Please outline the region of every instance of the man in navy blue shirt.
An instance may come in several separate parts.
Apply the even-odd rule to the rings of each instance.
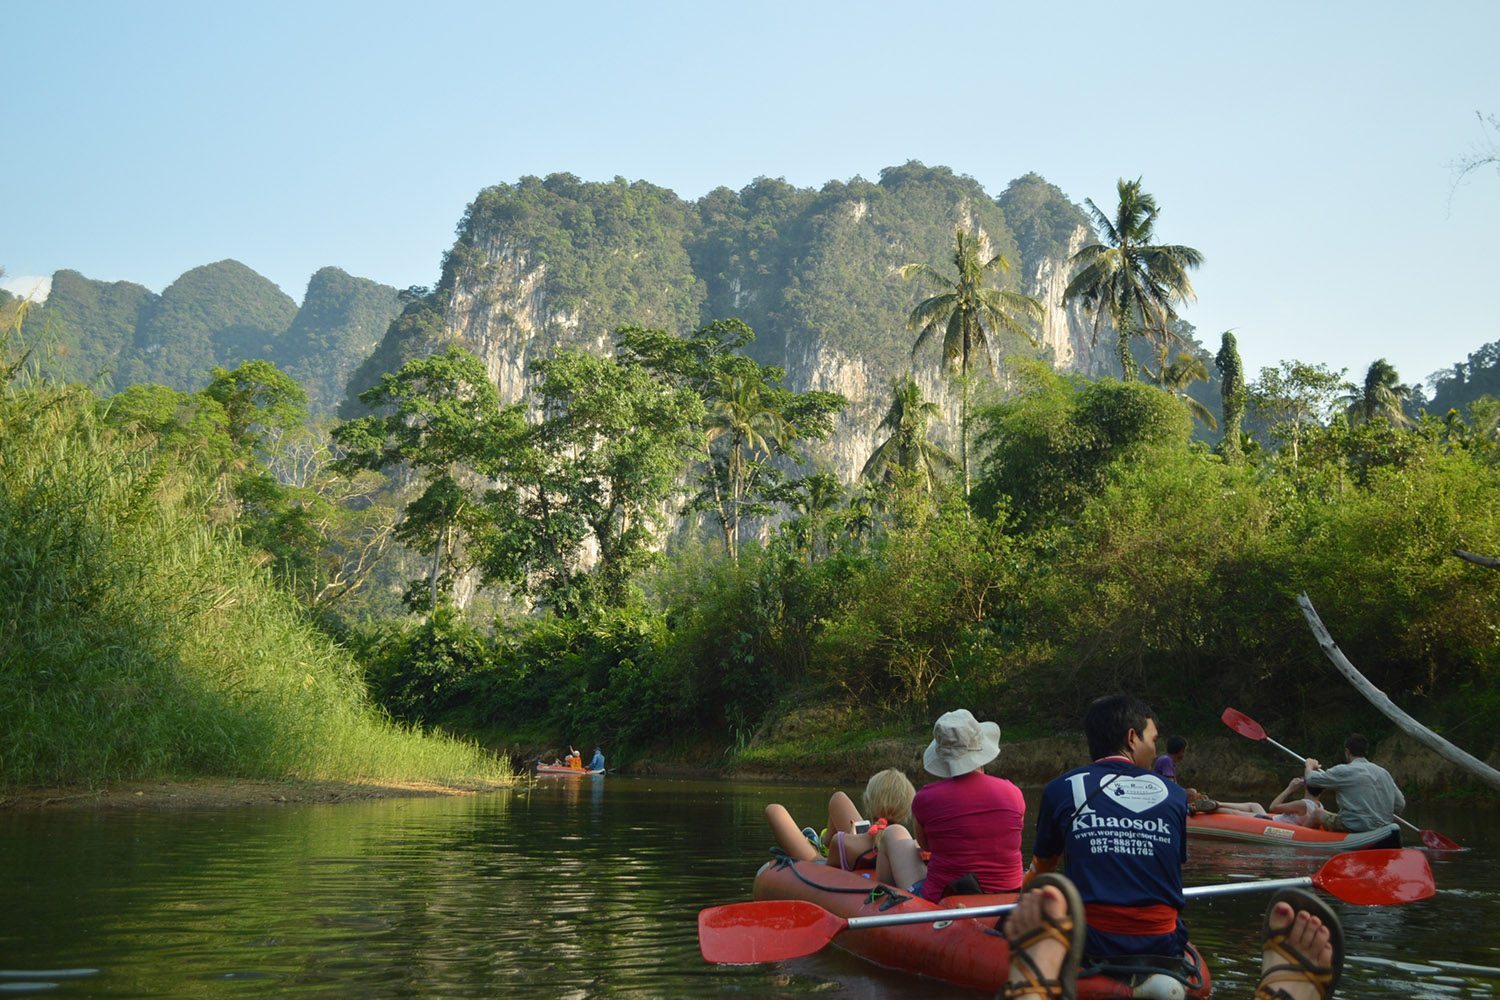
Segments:
[[[1095,700],[1086,712],[1085,727],[1092,763],[1065,773],[1045,786],[1039,810],[1032,862],[1033,873],[1055,870],[1061,861],[1084,901],[1088,927],[1085,961],[1144,957],[1181,958],[1189,936],[1178,914],[1184,904],[1181,869],[1186,857],[1187,795],[1179,785],[1151,772],[1156,756],[1157,721],[1150,707],[1135,697],[1120,695]]]

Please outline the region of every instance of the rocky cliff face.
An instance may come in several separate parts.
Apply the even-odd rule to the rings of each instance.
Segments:
[[[442,329],[417,332],[429,345],[381,346],[392,359],[458,342],[481,358],[506,402],[525,396],[531,363],[562,345],[609,352],[616,327],[631,323],[680,331],[737,312],[757,326],[756,358],[784,368],[789,389],[836,391],[849,401],[834,433],[813,455],[814,461],[853,483],[875,445],[894,379],[910,371],[945,416],[934,425],[934,437],[956,451],[959,403],[957,387],[941,372],[936,348],[913,358],[905,316],[931,290],[902,282],[895,270],[915,259],[949,272],[955,226],[976,234],[986,256],[997,251],[1022,264],[1011,273],[1012,286],[1041,299],[1047,311],[1040,337],[1060,368],[1094,372],[1102,355],[1091,343],[1091,327],[1077,307],[1062,308],[1069,258],[1090,236],[1077,211],[1037,177],[1004,209],[974,181],[944,169],[912,164],[882,172],[881,181],[834,182],[815,192],[761,180],[738,193],[720,189],[694,205],[673,201],[669,192],[647,187],[643,194],[619,181],[598,186],[558,176],[487,189],[470,209],[435,298]],[[1028,345],[1003,340],[991,346],[997,369],[1010,353],[1035,353]],[[1007,222],[1011,210],[1038,234],[1023,246]]]

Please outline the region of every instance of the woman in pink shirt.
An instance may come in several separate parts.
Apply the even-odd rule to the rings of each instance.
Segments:
[[[900,827],[891,827],[880,837],[879,877],[934,902],[955,891],[965,875],[972,875],[978,886],[966,890],[993,893],[1019,891],[1024,873],[1020,846],[1026,806],[1021,792],[1012,782],[983,773],[982,768],[999,755],[1000,726],[992,722],[980,722],[966,709],[943,714],[934,725],[934,738],[924,754],[924,768],[940,779],[919,789],[912,804],[915,841]],[[918,844],[929,855],[924,864]]]

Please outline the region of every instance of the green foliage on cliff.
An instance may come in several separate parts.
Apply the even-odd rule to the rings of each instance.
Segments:
[[[271,359],[300,383],[307,393],[309,408],[314,413],[331,413],[343,399],[350,375],[363,359],[371,355],[402,308],[396,289],[365,278],[355,277],[335,267],[324,267],[311,276],[302,305],[289,327],[279,338],[278,350]]]
[[[1070,201],[1059,188],[1032,171],[1012,181],[998,199],[1008,224],[1015,235],[1020,257],[1033,268],[1045,258],[1061,263],[1067,260],[1073,237],[1080,226],[1092,233],[1091,222],[1080,207]]]
[[[24,340],[38,349],[42,371],[58,381],[91,385],[123,385],[120,368],[133,358],[136,329],[158,296],[145,287],[128,282],[106,282],[89,279],[70,269],[55,272],[47,301],[31,310],[23,332]]]
[[[1440,415],[1451,409],[1465,410],[1476,401],[1486,396],[1500,398],[1500,340],[1483,345],[1469,355],[1464,361],[1430,375],[1431,397],[1427,407],[1429,412]]]
[[[195,388],[214,365],[233,365],[252,358],[273,358],[277,355],[278,338],[288,328],[298,309],[294,301],[268,280],[237,261],[227,260],[189,270],[167,287],[145,313],[136,328],[133,354],[121,364],[120,379],[125,383],[151,382],[181,389]]]

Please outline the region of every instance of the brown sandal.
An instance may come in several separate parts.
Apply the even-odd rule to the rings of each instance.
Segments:
[[[1280,986],[1284,983],[1312,983],[1316,988],[1321,999],[1331,998],[1341,974],[1344,954],[1344,943],[1341,925],[1335,912],[1313,894],[1301,889],[1286,889],[1276,894],[1267,910],[1263,925],[1263,949],[1271,949],[1287,961],[1265,970],[1254,995],[1255,1000],[1293,1000],[1292,995]],[[1332,947],[1332,964],[1322,967],[1287,943],[1291,925],[1281,931],[1273,931],[1270,926],[1271,913],[1277,902],[1285,901],[1293,908],[1293,921],[1297,912],[1305,911],[1317,916],[1329,930]]]
[[[1042,912],[1043,923],[1015,940],[1006,935],[1013,965],[1017,965],[1026,979],[1006,981],[999,994],[1000,998],[1021,998],[1039,995],[1060,1000],[1074,1000],[1077,995],[1077,974],[1083,955],[1086,931],[1083,903],[1077,889],[1069,879],[1057,873],[1047,873],[1036,878],[1028,891],[1036,891],[1047,885],[1053,886],[1061,892],[1067,904],[1067,915],[1055,919]],[[1037,942],[1049,938],[1057,940],[1067,948],[1056,978],[1048,977],[1026,950]]]

